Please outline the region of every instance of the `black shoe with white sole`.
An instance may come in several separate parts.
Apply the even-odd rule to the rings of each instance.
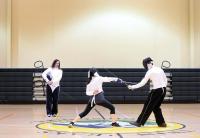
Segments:
[[[111,124],[112,126],[116,127],[120,127],[120,125],[116,122],[115,122]]]
[[[163,123],[157,126],[161,127],[167,127],[167,124],[165,123]]]
[[[136,126],[137,127],[141,127],[141,124],[140,124],[136,122],[129,122],[130,124]]]
[[[74,122],[70,122],[68,126],[70,128],[71,128],[75,125]]]

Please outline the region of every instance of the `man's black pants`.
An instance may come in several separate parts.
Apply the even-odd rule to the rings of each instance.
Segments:
[[[152,112],[154,113],[156,119],[156,123],[159,125],[163,124],[164,122],[165,124],[164,116],[163,118],[162,112],[160,107],[162,102],[163,102],[164,98],[166,94],[166,87],[162,87],[164,88],[160,88],[151,90],[145,103],[143,109],[136,122],[140,124],[140,125],[144,125],[147,120]]]

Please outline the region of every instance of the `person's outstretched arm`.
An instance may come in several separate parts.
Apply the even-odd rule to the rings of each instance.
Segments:
[[[150,75],[148,71],[145,76],[138,84],[134,85],[128,85],[128,88],[131,89],[136,89],[141,87],[145,85],[148,81],[150,77]]]
[[[102,82],[113,82],[122,83],[123,82],[122,79],[115,77],[101,77]]]

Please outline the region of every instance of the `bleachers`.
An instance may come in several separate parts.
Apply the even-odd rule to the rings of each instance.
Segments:
[[[32,74],[33,76],[32,70],[26,69],[0,69],[0,103],[32,103],[32,85],[33,87],[32,78]]]
[[[199,102],[200,100],[200,69],[171,69],[172,75],[172,84],[173,98],[173,102]]]
[[[86,85],[87,77],[87,73],[88,69],[64,69],[63,79],[62,80],[61,85],[60,102],[65,103],[85,103],[88,101],[88,97],[85,94]],[[140,101],[140,102],[145,100],[148,93],[149,87],[147,86],[141,89],[136,90],[135,92],[131,92],[131,91],[127,89],[125,85],[113,83],[105,83],[104,86],[105,95],[107,99],[114,103],[129,103],[132,101],[136,101],[134,102]],[[137,81],[141,80],[145,73],[145,70],[141,69],[109,69],[110,73],[107,70],[103,69],[98,69],[100,74],[100,75],[104,76],[113,77],[113,75],[115,75],[121,78],[126,81]]]
[[[41,73],[45,69],[0,69],[0,103],[32,103],[45,102],[45,97],[42,92],[41,96],[44,96],[40,102],[37,98],[36,99],[34,94],[37,89],[34,89],[34,73]],[[166,69],[165,71],[171,74],[169,78],[173,81],[169,83],[170,91],[173,97],[169,102],[200,102],[200,69]],[[59,98],[59,103],[87,103],[88,98],[85,94],[87,75],[88,68],[64,68],[63,71],[63,77],[61,83],[61,90]],[[150,85],[148,84],[142,88],[132,91],[128,90],[125,85],[113,83],[105,83],[104,86],[105,95],[107,99],[114,103],[140,103],[145,101],[147,97],[150,87]],[[128,68],[124,69],[120,68],[104,69],[99,69],[100,75],[105,76],[113,77],[115,75],[121,78],[126,81],[135,82],[139,82],[145,74],[145,70],[143,69]]]

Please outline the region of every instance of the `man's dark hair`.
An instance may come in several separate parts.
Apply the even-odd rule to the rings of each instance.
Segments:
[[[150,57],[146,57],[148,58],[143,59],[143,65],[145,69],[148,69],[147,64],[151,63],[151,61],[153,61]]]

